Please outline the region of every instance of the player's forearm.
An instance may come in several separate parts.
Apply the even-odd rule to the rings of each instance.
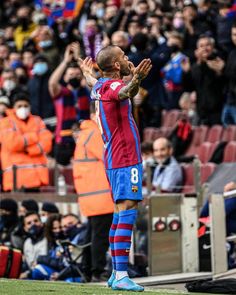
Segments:
[[[141,77],[140,79],[139,75],[134,75],[132,79],[127,85],[128,86],[123,87],[119,92],[119,99],[122,100],[134,97],[138,92],[139,91],[139,87],[141,82]]]
[[[97,79],[93,76],[92,75],[87,73],[83,73],[84,76],[88,85],[88,86],[92,88],[97,82]]]

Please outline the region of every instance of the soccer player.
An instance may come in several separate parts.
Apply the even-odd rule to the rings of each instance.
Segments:
[[[91,97],[96,100],[97,117],[99,126],[105,146],[104,160],[107,174],[110,183],[115,204],[115,212],[113,216],[113,220],[109,235],[110,246],[112,255],[113,272],[108,281],[108,286],[115,290],[144,291],[143,287],[137,284],[130,279],[127,272],[132,231],[136,219],[138,202],[142,200],[142,164],[139,134],[134,120],[132,114],[130,99],[138,93],[140,83],[148,74],[152,66],[150,59],[144,59],[136,68],[129,62],[128,58],[120,48],[116,46],[107,46],[100,50],[96,58],[97,64],[102,73],[102,78],[97,80],[93,77],[92,70],[92,62],[89,57],[84,60],[79,62],[84,75],[89,85],[93,86]],[[122,80],[123,76],[127,76],[133,74],[131,81],[126,85]]]

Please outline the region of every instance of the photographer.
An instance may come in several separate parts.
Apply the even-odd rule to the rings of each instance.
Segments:
[[[186,91],[190,92],[195,90],[197,94],[197,99],[196,103],[197,113],[199,117],[199,124],[202,124],[210,126],[221,123],[221,115],[223,104],[223,98],[224,82],[222,73],[224,66],[224,61],[220,58],[218,54],[215,50],[215,43],[214,39],[208,36],[204,35],[199,37],[197,44],[197,48],[195,51],[197,62],[191,67],[189,59],[185,59],[182,61],[183,77],[183,85]]]
[[[55,157],[57,162],[62,165],[66,165],[70,164],[71,157],[73,156],[75,145],[74,141],[71,135],[70,129],[75,122],[80,120],[89,118],[89,92],[87,88],[81,85],[82,73],[76,62],[72,63],[73,59],[78,59],[79,53],[79,46],[77,43],[69,44],[66,49],[63,61],[59,65],[52,74],[49,80],[49,92],[54,101],[55,108],[57,119],[57,124],[55,138]],[[61,82],[63,79],[63,85]]]

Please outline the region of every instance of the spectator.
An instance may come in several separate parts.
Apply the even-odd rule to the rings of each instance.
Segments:
[[[44,223],[44,225],[47,221],[48,217],[54,214],[58,214],[59,212],[59,210],[55,204],[51,202],[44,202],[42,205],[40,216],[42,223]]]
[[[184,155],[185,152],[189,146],[191,142],[193,133],[191,124],[186,113],[181,113],[179,116],[177,121],[171,133],[168,138],[171,141],[173,149],[173,156],[179,160],[179,157]]]
[[[120,47],[125,53],[127,56],[130,52],[129,36],[128,33],[127,33],[123,31],[117,31],[112,34],[111,41],[112,45],[115,45]]]
[[[59,51],[54,41],[53,36],[53,32],[50,27],[43,25],[41,26],[40,26],[32,33],[31,38],[33,37],[36,42],[36,46],[37,48],[38,46],[40,55],[44,57],[47,60],[48,68],[52,71],[57,67],[60,61]]]
[[[109,231],[112,221],[114,206],[104,166],[103,157],[103,150],[104,146],[99,129],[96,123],[95,105],[93,102],[90,107],[90,120],[83,120],[78,129],[74,130],[74,134],[80,134],[76,138],[76,147],[74,157],[73,173],[76,191],[79,197],[78,199],[80,208],[82,215],[88,217],[88,227],[89,227],[87,239],[91,244],[91,248],[86,249],[86,258],[88,262],[89,272],[91,272],[93,282],[98,282],[108,279],[109,274],[105,273],[106,259],[106,255],[109,245]]]
[[[224,126],[230,125],[232,124],[236,124],[236,76],[235,78],[236,70],[236,23],[232,26],[231,32],[231,36],[232,42],[234,46],[234,49],[229,53],[224,71],[224,73],[226,77],[227,85],[226,102],[223,110],[222,117],[222,122]]]
[[[49,92],[48,85],[49,78],[51,73],[49,69],[48,59],[41,55],[37,55],[34,60],[32,72],[33,76],[30,79],[28,83],[28,90],[30,94],[31,110],[33,115],[37,115],[44,119],[52,117],[55,115],[54,107],[51,96]]]
[[[68,46],[65,52],[63,61],[52,74],[49,81],[49,91],[54,101],[57,119],[57,124],[55,138],[55,157],[57,162],[62,165],[67,165],[69,164],[74,152],[75,144],[71,134],[71,128],[74,123],[82,119],[89,119],[89,102],[90,98],[88,89],[81,85],[82,73],[80,69],[76,63],[71,63],[74,56],[78,56],[79,48],[77,44],[73,43]],[[63,77],[64,84],[63,86],[60,82]]]
[[[56,272],[60,272],[65,266],[63,257],[59,253],[60,250],[58,245],[58,241],[64,238],[63,233],[61,227],[61,216],[58,214],[52,214],[48,219],[45,225],[45,238],[47,239],[48,247],[48,253],[45,255],[40,255],[37,260],[37,265],[33,268],[31,276],[35,280],[49,280],[54,276]]]
[[[179,98],[183,92],[182,77],[182,69],[181,64],[183,60],[187,57],[182,53],[183,41],[182,35],[177,32],[170,32],[168,35],[167,45],[172,48],[172,52],[170,60],[166,64],[162,70],[163,81],[167,96],[165,103],[165,108],[168,110],[175,109],[179,109]]]
[[[19,209],[19,217],[23,217],[25,216],[27,212],[32,211],[37,213],[39,212],[39,208],[38,204],[35,200],[31,199],[26,199],[28,200],[23,200],[21,203],[21,205]]]
[[[25,271],[21,273],[20,278],[27,278],[31,276],[31,272],[32,270],[35,266],[37,262],[37,258],[41,255],[46,255],[47,253],[47,241],[44,235],[44,230],[42,222],[40,220],[40,215],[34,212],[28,212],[24,217],[23,224],[24,222],[24,229],[28,237],[25,241],[24,243],[23,250],[24,257],[26,265],[25,266]]]
[[[13,69],[12,69],[7,68],[3,70],[1,74],[1,85],[2,89],[1,89],[4,95],[5,94],[9,98],[11,103],[12,103],[12,97],[15,92],[17,89],[17,79],[15,73]]]
[[[160,47],[153,52],[153,51],[149,49],[149,38],[147,34],[142,33],[138,33],[133,37],[131,45],[136,48],[135,52],[129,55],[129,60],[134,63],[134,66],[136,66],[145,58],[151,58],[152,64],[153,65],[150,73],[145,80],[141,83],[141,87],[145,89],[148,93],[148,96],[144,103],[141,107],[144,109],[142,118],[140,119],[142,122],[142,128],[149,126],[155,127],[159,127],[161,123],[160,120],[161,116],[161,112],[165,99],[165,90],[162,81],[160,73],[161,69],[169,59],[171,52],[170,48],[166,46]]]
[[[0,119],[6,117],[7,109],[9,108],[10,104],[10,102],[7,96],[1,95],[0,96]]]
[[[197,41],[200,35],[205,34],[208,32],[210,32],[210,28],[208,24],[204,19],[200,19],[198,13],[197,7],[195,3],[191,0],[184,0],[183,4],[184,4],[183,10],[184,26],[185,30],[184,31],[184,49],[183,53],[187,55],[191,60],[194,60],[194,50],[196,46]]]
[[[215,42],[213,38],[206,36],[202,36],[198,39],[196,53],[197,58],[197,62],[191,68],[190,63],[188,59],[183,60],[182,64],[183,70],[183,83],[186,91],[191,91],[196,90],[197,95],[196,106],[197,112],[199,119],[199,124],[202,124],[210,126],[221,123],[221,114],[223,105],[224,93],[223,94],[224,86],[224,82],[222,72],[224,66],[224,62],[215,51]]]
[[[32,21],[31,18],[31,9],[29,6],[25,5],[22,5],[17,11],[17,23],[18,25],[15,30],[14,34],[14,38],[17,49],[18,50],[22,50],[25,43],[28,39],[33,31],[35,30],[36,26]]]
[[[232,197],[234,198],[226,198],[224,202],[225,203],[226,223],[226,232],[227,236],[231,235],[236,233],[236,198]],[[208,217],[209,215],[209,201],[207,200],[202,209],[200,215],[201,219],[203,217]],[[236,189],[236,183],[234,182],[228,182],[224,187],[224,192],[229,192]]]
[[[46,153],[50,152],[52,144],[52,136],[49,130],[46,129],[44,124],[40,117],[34,116],[31,113],[28,93],[23,92],[15,94],[13,104],[13,110],[8,110],[8,117],[1,119],[0,130],[2,150],[1,158],[3,173],[3,187],[4,191],[11,191],[15,189],[26,191],[38,191],[40,186],[47,185],[49,180],[47,164]],[[16,167],[16,179],[14,180],[14,167]],[[14,183],[16,180],[15,187],[14,189]]]
[[[187,116],[188,120],[191,124],[193,126],[197,125],[198,120],[196,112],[196,107],[194,102],[195,98],[195,93],[191,93],[185,92],[181,95],[179,102],[180,109],[183,111],[181,112]]]
[[[92,57],[93,60],[95,60],[95,57],[98,52],[102,47],[102,35],[99,31],[98,25],[95,19],[88,19],[86,22],[85,27],[85,31],[83,35],[83,43],[86,55]]]
[[[154,158],[158,164],[154,172],[152,183],[154,187],[158,190],[158,189],[162,192],[172,192],[179,191],[183,183],[183,177],[181,168],[173,156],[173,148],[169,140],[165,138],[159,138],[153,142]]]
[[[70,213],[69,214],[62,216],[61,223],[62,228],[64,236],[69,239],[72,243],[78,245],[83,244],[85,243],[86,233],[87,228],[86,225],[82,224],[78,216],[74,214]]]
[[[18,206],[15,200],[6,198],[0,200],[0,245],[13,246],[14,248],[14,242],[12,239],[13,233],[16,228],[18,224],[18,218],[17,216]]]
[[[22,54],[22,61],[24,66],[26,67],[28,76],[31,77],[32,73],[31,72],[33,67],[34,61],[34,55],[33,51],[29,50],[30,49],[25,49]]]

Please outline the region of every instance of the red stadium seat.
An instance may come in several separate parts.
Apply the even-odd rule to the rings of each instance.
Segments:
[[[212,163],[206,163],[202,165],[201,164],[200,172],[201,184],[205,183],[207,180],[212,174],[216,168],[216,164]]]
[[[223,162],[236,162],[236,141],[233,141],[229,142],[226,146],[224,150],[224,153]]]
[[[228,126],[223,130],[222,141],[227,141],[227,142],[231,141],[235,141],[236,139],[236,125],[230,125]]]
[[[184,193],[193,193],[195,192],[194,179],[194,169],[192,164],[182,164],[181,166],[183,170],[184,181],[184,185],[182,191]]]
[[[175,126],[175,122],[176,123],[181,111],[179,110],[169,110],[171,111],[167,111],[164,116],[163,121],[163,125],[161,126],[165,127],[169,127],[173,128]]]
[[[162,136],[163,136],[162,130],[159,128],[152,127],[148,127],[144,129],[143,134],[143,141],[146,142],[152,142],[156,139]]]
[[[221,139],[223,131],[223,127],[220,125],[215,125],[211,127],[208,132],[206,139],[207,142],[215,143],[217,141],[221,141]]]
[[[209,142],[203,142],[198,149],[197,153],[199,158],[202,163],[207,163],[210,159],[215,149],[218,144],[218,142],[213,143]]]
[[[208,127],[204,125],[200,125],[202,126],[198,126],[193,129],[193,137],[190,145],[185,154],[186,155],[191,156],[189,155],[193,155],[197,153],[200,145],[205,141],[208,129]]]

